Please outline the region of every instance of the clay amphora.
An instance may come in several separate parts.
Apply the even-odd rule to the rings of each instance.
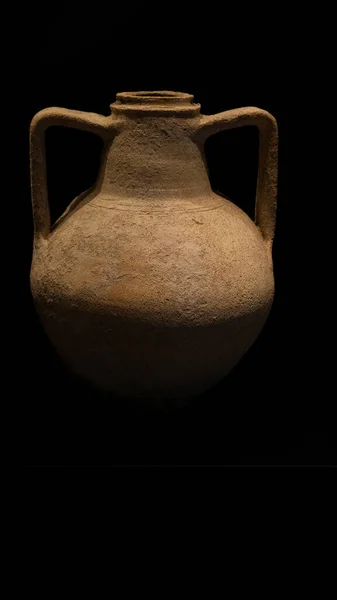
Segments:
[[[31,279],[31,288],[36,308],[46,332],[59,354],[72,371],[101,389],[113,391],[117,396],[168,399],[189,398],[206,390],[230,372],[257,337],[270,311],[274,292],[272,249],[276,210],[278,134],[276,121],[267,111],[252,107],[240,108],[209,116],[202,115],[192,95],[175,91],[118,93],[109,117],[60,108],[48,108],[39,112],[32,120],[30,138],[32,199],[35,229]],[[98,179],[94,187],[76,198],[57,222],[51,228],[47,192],[44,132],[50,126],[72,127],[96,133],[105,141]],[[260,136],[255,223],[231,201],[214,193],[210,186],[204,152],[204,142],[211,135],[231,128],[256,125]]]

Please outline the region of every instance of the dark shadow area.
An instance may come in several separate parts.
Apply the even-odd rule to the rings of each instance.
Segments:
[[[240,129],[235,129],[213,135],[206,140],[205,147],[205,153],[207,161],[210,181],[213,189],[228,198],[236,204],[254,220],[256,187],[258,163],[258,130],[252,126]]]
[[[55,223],[72,201],[76,197],[93,186],[97,178],[100,162],[100,157],[103,150],[103,142],[101,138],[89,132],[84,132],[79,130],[59,127],[50,127],[46,133],[46,150],[48,183],[51,223]]]

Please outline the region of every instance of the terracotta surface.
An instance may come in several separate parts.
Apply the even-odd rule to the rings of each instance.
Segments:
[[[252,107],[236,109],[210,116],[202,116],[191,95],[174,92],[130,92],[118,94],[109,117],[58,108],[49,108],[37,113],[31,124],[31,183],[35,229],[31,284],[35,305],[47,334],[70,369],[99,387],[123,396],[154,398],[158,400],[186,398],[202,392],[217,382],[230,371],[255,340],[264,324],[272,305],[274,286],[271,252],[276,213],[278,136],[276,121],[268,112]],[[53,125],[79,128],[97,133],[106,141],[96,185],[76,199],[51,229],[47,194],[44,137],[46,128]],[[234,204],[213,192],[210,186],[203,148],[204,141],[215,132],[255,124],[260,132],[260,151],[256,206],[256,224]]]

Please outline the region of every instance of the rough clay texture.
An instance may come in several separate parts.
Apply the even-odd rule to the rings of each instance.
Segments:
[[[73,371],[97,386],[123,396],[155,398],[159,400],[186,398],[202,392],[229,372],[256,339],[270,311],[274,289],[271,249],[275,220],[277,177],[277,125],[272,115],[256,108],[243,108],[208,117],[199,114],[199,107],[190,95],[171,92],[120,93],[109,117],[53,108],[42,111],[34,117],[31,128],[31,155],[32,195],[35,225],[34,252],[31,273],[31,286],[35,304],[46,332],[62,357]],[[75,199],[50,232],[44,149],[44,131],[48,126],[61,124],[94,131],[106,140],[97,185]],[[236,205],[211,191],[202,144],[210,134],[233,127],[256,124],[260,132],[260,157],[255,224]]]

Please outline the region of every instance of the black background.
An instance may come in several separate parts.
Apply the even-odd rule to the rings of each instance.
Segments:
[[[332,434],[333,395],[324,383],[324,350],[317,340],[321,323],[314,318],[315,288],[310,282],[314,253],[311,234],[316,218],[313,213],[314,191],[304,186],[311,166],[304,125],[310,88],[310,102],[314,102],[312,82],[307,73],[310,61],[304,37],[299,40],[295,23],[287,23],[276,4],[272,15],[256,8],[220,11],[218,3],[207,3],[200,12],[191,2],[183,13],[181,3],[134,5],[98,4],[89,10],[80,2],[60,3],[56,6],[31,5],[27,14],[27,42],[16,67],[25,93],[19,116],[23,203],[23,310],[26,346],[22,381],[26,430],[24,460],[27,465],[165,465],[328,464],[336,462]],[[241,106],[257,106],[271,112],[279,123],[280,142],[278,213],[274,251],[276,294],[272,312],[261,336],[231,374],[192,406],[172,414],[132,412],[130,408],[87,387],[66,371],[44,334],[34,310],[29,288],[29,275],[33,235],[29,183],[28,131],[31,118],[44,107],[59,106],[109,115],[109,106],[118,91],[164,89],[193,93],[206,115]],[[53,128],[46,133],[50,205],[53,220],[59,216],[74,197],[94,183],[99,163],[100,140],[89,133]],[[212,187],[227,195],[253,218],[257,163],[258,135],[252,127],[216,135],[207,142],[206,150]]]

